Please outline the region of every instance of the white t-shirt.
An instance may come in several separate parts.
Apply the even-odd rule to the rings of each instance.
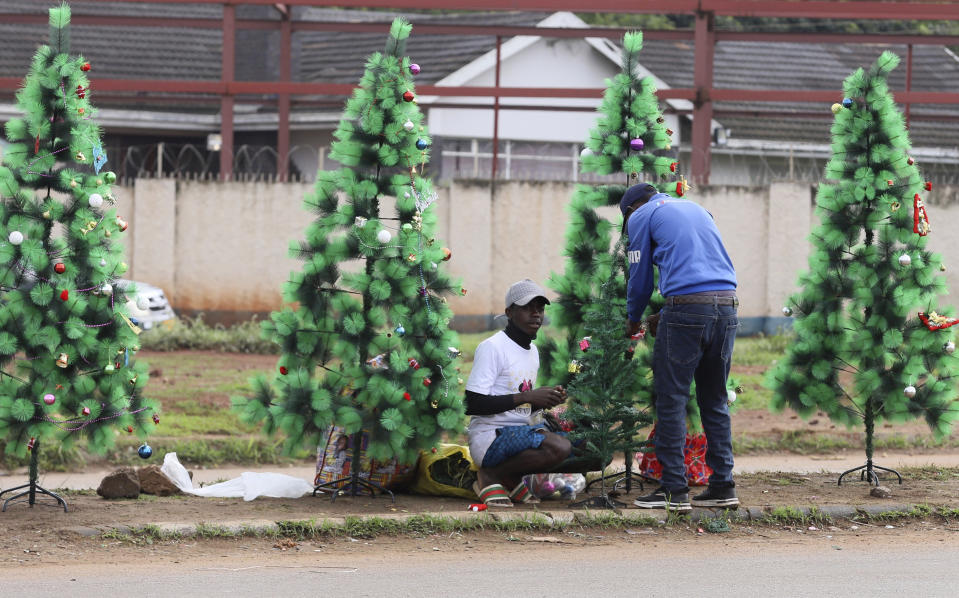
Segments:
[[[535,388],[539,362],[538,352],[535,345],[525,349],[509,338],[504,331],[500,331],[479,344],[475,353],[472,370],[465,389],[481,394],[494,396],[518,393]],[[541,410],[533,415],[530,403],[526,403],[506,412],[490,415],[472,415],[468,429],[470,455],[477,467],[481,465],[488,448],[496,438],[496,429],[508,426],[531,425],[541,420]]]

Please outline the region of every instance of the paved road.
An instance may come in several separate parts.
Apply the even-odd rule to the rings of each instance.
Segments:
[[[893,596],[954,597],[959,576],[959,533],[945,534],[900,544],[900,536],[881,537],[877,543],[842,547],[831,544],[837,540],[780,538],[774,542],[739,538],[729,543],[715,536],[702,543],[635,542],[596,546],[582,546],[504,543],[501,550],[474,552],[406,552],[370,547],[371,553],[344,554],[335,552],[266,554],[258,560],[236,555],[183,560],[180,564],[152,562],[147,554],[137,562],[29,566],[0,572],[3,596],[98,598],[117,596],[203,598],[225,597],[374,596],[430,598],[452,596],[540,596],[552,598],[576,596],[633,597],[638,595],[768,597],[816,596],[823,597]]]

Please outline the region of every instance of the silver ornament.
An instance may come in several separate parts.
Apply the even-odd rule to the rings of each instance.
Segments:
[[[915,398],[917,391],[915,387],[910,385],[905,387],[903,391],[904,395],[908,398]]]
[[[911,263],[911,257],[907,254],[903,254],[899,256],[898,261],[900,265],[901,266],[906,267],[904,266],[909,266]]]
[[[953,354],[955,350],[956,346],[954,342],[953,341],[949,341],[943,346],[944,351],[948,354]]]
[[[784,306],[782,309],[782,313],[787,317],[791,317],[793,313],[792,309],[788,306]]]
[[[737,399],[737,394],[735,390],[731,389],[727,389],[727,404],[730,405],[734,403]]]
[[[354,222],[356,227],[360,228],[364,227],[367,222],[367,220],[365,217],[357,216]]]
[[[413,130],[415,126],[413,122],[411,120],[407,120],[404,124],[403,126],[405,130],[409,132]]]

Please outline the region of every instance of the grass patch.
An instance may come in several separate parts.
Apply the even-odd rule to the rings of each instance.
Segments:
[[[827,525],[832,523],[831,518],[815,507],[805,510],[794,507],[777,507],[765,514],[758,521],[761,523],[773,525],[800,525],[805,526],[814,524]]]

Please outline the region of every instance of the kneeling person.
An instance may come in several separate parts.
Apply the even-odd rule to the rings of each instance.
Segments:
[[[553,472],[571,453],[571,443],[564,436],[547,431],[542,421],[542,411],[562,403],[567,396],[561,386],[533,388],[538,374],[539,360],[537,348],[531,344],[543,322],[545,306],[550,303],[541,287],[528,278],[511,285],[506,295],[506,314],[508,321],[506,328],[480,343],[476,351],[470,376],[466,386],[466,413],[471,416],[468,432],[471,457],[479,467],[475,490],[482,501],[489,506],[512,506],[512,502],[527,502],[534,497],[521,479],[527,474]]]

